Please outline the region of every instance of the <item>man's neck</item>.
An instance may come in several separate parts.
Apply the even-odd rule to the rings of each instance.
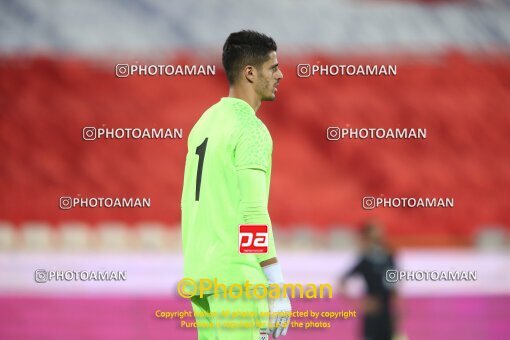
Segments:
[[[229,93],[229,97],[240,99],[248,103],[253,109],[255,113],[256,113],[259,108],[261,104],[261,100],[260,99],[254,92],[250,91],[246,91],[242,89],[235,87],[230,87]]]

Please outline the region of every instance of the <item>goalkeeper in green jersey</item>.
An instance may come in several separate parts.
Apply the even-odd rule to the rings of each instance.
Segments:
[[[244,285],[248,280],[251,285],[284,284],[283,275],[277,259],[270,218],[267,210],[271,171],[272,139],[265,125],[256,115],[262,101],[274,101],[278,85],[283,76],[277,61],[277,46],[272,38],[258,32],[245,30],[230,34],[223,47],[222,60],[230,86],[229,94],[204,112],[189,134],[181,205],[182,213],[182,237],[184,257],[184,277],[198,281],[205,279],[218,282],[228,287],[232,285]],[[268,334],[276,338],[287,333],[291,310],[290,300],[286,297],[274,298],[245,298],[235,299],[225,298],[223,294],[213,294],[212,290],[201,297],[197,294],[190,299],[195,315],[207,315],[203,318],[197,318],[198,338],[230,340],[268,339]],[[266,253],[240,253],[240,225],[267,225]],[[222,327],[214,315],[223,311],[255,316],[237,320],[241,322],[252,322],[253,327],[247,327],[248,323],[241,327]],[[200,321],[212,326],[202,327]]]

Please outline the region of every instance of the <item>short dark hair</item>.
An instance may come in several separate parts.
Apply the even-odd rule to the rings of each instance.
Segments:
[[[370,219],[363,222],[362,221],[360,232],[363,237],[367,237],[370,236],[371,232],[379,227],[379,224],[377,220],[373,219]]]
[[[242,30],[242,31],[231,33],[224,44],[223,49],[222,62],[230,85],[234,84],[237,77],[242,68],[247,65],[259,66],[268,60],[268,54],[273,51],[277,51],[277,46],[275,42],[271,37],[255,31],[249,30]]]

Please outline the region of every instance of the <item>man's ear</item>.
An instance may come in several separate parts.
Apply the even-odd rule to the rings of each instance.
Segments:
[[[244,77],[251,83],[255,82],[255,80],[257,76],[257,72],[256,68],[250,65],[248,65],[244,67],[243,72]]]

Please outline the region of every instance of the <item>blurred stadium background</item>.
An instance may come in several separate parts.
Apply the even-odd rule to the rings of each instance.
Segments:
[[[195,330],[181,329],[177,320],[156,319],[154,310],[190,309],[188,301],[176,297],[175,285],[182,273],[179,224],[181,188],[188,132],[204,110],[229,91],[221,65],[221,47],[228,34],[248,27],[271,35],[279,45],[279,59],[284,75],[275,103],[264,103],[259,115],[271,132],[274,144],[270,207],[280,259],[288,282],[334,282],[355,261],[355,234],[361,222],[374,217],[383,223],[401,269],[477,270],[477,282],[403,282],[400,287],[402,328],[409,339],[509,339],[510,274],[509,237],[510,139],[510,9],[508,1],[493,0],[355,1],[168,1],[146,0],[81,2],[0,1],[0,339],[194,339]],[[395,141],[346,140],[339,142],[326,141],[327,126],[428,128],[427,140]],[[296,65],[301,64],[398,64],[398,77],[296,77]],[[162,64],[216,64],[216,76],[149,76],[115,77],[114,65],[134,62]],[[183,128],[183,140],[81,140],[83,127]],[[55,270],[127,270],[129,280],[119,283],[66,282],[34,283],[34,269]],[[362,196],[454,197],[454,209],[361,209]],[[58,209],[60,196],[151,197],[150,209]],[[358,339],[360,318],[331,322],[331,329],[291,330],[287,339]],[[359,309],[360,285],[353,284],[347,297],[335,296],[334,300],[294,301],[295,308],[325,310]]]

